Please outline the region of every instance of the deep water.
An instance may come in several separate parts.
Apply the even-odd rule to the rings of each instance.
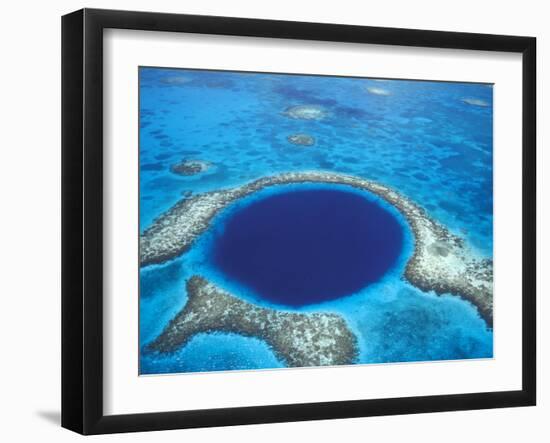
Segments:
[[[396,262],[401,252],[403,240],[402,228],[393,215],[379,204],[353,193],[340,190],[321,189],[293,191],[272,195],[246,206],[238,211],[227,221],[223,231],[213,242],[212,261],[228,278],[246,286],[261,297],[275,304],[290,306],[299,306],[318,303],[354,293],[381,278]]]
[[[481,256],[492,257],[493,86],[478,84],[218,72],[210,71],[140,68],[140,230],[181,199],[192,194],[238,186],[262,177],[288,171],[321,170],[353,175],[391,186],[426,209],[429,215],[466,240]],[[153,340],[187,301],[185,282],[192,275],[201,274],[251,303],[305,312],[326,311],[341,313],[359,340],[360,352],[357,363],[380,363],[482,358],[493,356],[493,335],[472,305],[453,294],[438,296],[418,290],[402,278],[406,261],[412,252],[412,238],[405,222],[396,211],[371,196],[335,186],[297,185],[268,190],[234,204],[216,218],[211,227],[187,253],[163,265],[149,267],[140,271],[140,345]],[[164,356],[140,355],[140,373],[150,374],[220,370],[275,368],[285,366],[262,340],[230,334],[211,333],[198,336],[174,354]],[[384,220],[376,226],[381,247],[364,247],[370,238],[364,224],[343,219],[347,199],[362,202],[350,209],[372,222],[376,211]],[[297,105],[322,106],[328,114],[321,120],[290,119],[283,111]],[[169,166],[184,160],[204,160],[213,166],[198,175],[183,176],[172,173]],[[262,274],[249,272],[251,259],[244,249],[247,244],[279,273],[279,279],[265,267]],[[290,144],[289,135],[306,133],[315,139],[313,147]],[[315,277],[296,290],[300,278],[290,278],[292,266]],[[322,238],[331,222],[346,224],[339,237]],[[302,239],[298,233],[301,206],[301,217],[310,227]],[[262,229],[278,225],[272,237],[261,237]],[[482,100],[489,106],[477,106],[463,102],[465,98]],[[267,243],[260,248],[251,240],[254,233]],[[383,89],[387,95],[370,94],[367,88]],[[264,223],[256,223],[264,210],[270,212]],[[393,225],[403,237],[389,235]],[[285,286],[296,285],[291,297]],[[241,250],[230,243],[232,238],[239,242]],[[297,247],[310,241],[311,249]],[[358,262],[371,264],[361,269]],[[325,254],[317,253],[324,244]],[[321,267],[327,271],[315,273]]]

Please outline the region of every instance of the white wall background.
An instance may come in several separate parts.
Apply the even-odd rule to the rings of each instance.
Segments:
[[[93,441],[167,442],[171,441],[232,442],[318,441],[408,441],[437,442],[518,441],[547,442],[550,438],[550,352],[550,327],[543,320],[549,309],[543,293],[550,291],[549,263],[550,249],[549,236],[540,229],[550,218],[550,205],[548,183],[542,171],[550,173],[549,157],[542,152],[546,133],[545,122],[550,121],[550,94],[543,84],[543,78],[550,76],[550,31],[545,2],[535,0],[486,2],[467,0],[452,3],[432,0],[388,0],[374,3],[349,0],[307,2],[303,0],[256,1],[236,0],[206,0],[181,2],[133,0],[87,1],[52,0],[48,2],[10,1],[2,6],[0,89],[1,146],[0,151],[0,280],[2,307],[0,311],[0,438],[8,442],[31,441],[72,441],[84,438],[59,427],[60,401],[60,15],[84,7],[128,9],[324,22],[537,36],[538,40],[539,248],[539,401],[538,407],[284,424],[120,435],[96,437]]]

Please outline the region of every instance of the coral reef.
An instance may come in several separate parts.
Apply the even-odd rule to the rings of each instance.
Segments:
[[[217,331],[234,333],[262,339],[273,349],[276,355],[291,367],[352,364],[357,355],[357,343],[354,334],[350,331],[342,317],[335,314],[323,313],[302,314],[258,307],[231,295],[199,276],[194,276],[187,282],[188,301],[184,307],[153,342],[146,346],[146,352],[171,352],[186,344],[192,337],[199,333]]]
[[[489,107],[489,103],[483,100],[474,98],[463,98],[461,101],[466,104],[481,107]]]
[[[287,139],[290,143],[297,145],[304,146],[313,146],[315,143],[315,139],[311,136],[307,134],[301,133],[297,133],[299,134],[293,134],[288,136]]]
[[[324,118],[328,115],[327,111],[322,107],[318,105],[297,105],[286,109],[282,114],[286,116],[294,119],[313,120],[320,120]]]
[[[170,169],[173,173],[180,175],[186,176],[195,175],[207,171],[212,165],[208,162],[200,160],[185,160],[171,166]]]
[[[399,210],[407,220],[413,232],[415,245],[413,254],[406,264],[405,278],[414,285],[425,291],[433,290],[438,294],[450,293],[459,295],[474,304],[489,326],[492,327],[493,303],[493,265],[492,260],[478,256],[462,239],[429,217],[425,210],[406,197],[384,185],[352,176],[318,171],[320,172],[293,172],[260,179],[236,188],[210,192],[192,196],[179,202],[153,222],[140,238],[140,260],[141,266],[165,262],[176,257],[189,249],[196,238],[207,229],[214,216],[221,210],[236,200],[270,186],[303,183],[321,183],[346,185],[378,195]]]
[[[175,76],[171,76],[160,78],[160,82],[166,85],[175,86],[180,86],[188,83],[192,81],[192,79],[188,77],[184,76],[180,76],[179,75]]]
[[[382,96],[387,96],[391,95],[389,91],[385,89],[374,87],[367,87],[366,89],[370,94]]]

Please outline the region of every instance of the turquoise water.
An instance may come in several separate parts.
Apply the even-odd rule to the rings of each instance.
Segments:
[[[153,220],[186,195],[237,186],[262,177],[288,171],[321,170],[354,175],[393,187],[426,209],[430,216],[467,240],[481,255],[492,257],[492,89],[491,85],[306,76],[140,68],[140,229],[146,229]],[[493,335],[472,305],[452,294],[441,296],[420,291],[402,279],[404,265],[412,250],[412,239],[405,221],[400,218],[405,239],[400,258],[379,280],[348,296],[292,308],[298,311],[327,311],[341,313],[358,338],[360,352],[357,363],[379,363],[492,357]],[[203,275],[242,298],[261,305],[282,308],[228,277],[207,258],[216,234],[236,208],[227,208],[187,254],[165,264],[140,270],[140,340],[142,346],[155,338],[186,302],[185,281],[193,274]],[[284,367],[264,341],[230,334],[211,333],[199,335],[176,353],[160,357],[141,353],[141,374]],[[325,118],[318,120],[291,119],[283,111],[296,105],[317,105],[327,112]],[[172,173],[169,166],[184,160],[202,160],[212,164],[206,172],[187,176]],[[307,133],[315,139],[313,147],[290,144],[288,135]],[[246,200],[254,201],[281,190],[268,190]],[[287,186],[289,193],[304,185]],[[481,100],[469,105],[464,99]]]

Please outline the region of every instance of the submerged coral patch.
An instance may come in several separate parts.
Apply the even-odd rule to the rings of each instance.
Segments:
[[[366,90],[371,94],[381,96],[388,96],[392,94],[387,90],[382,88],[374,87],[367,87]]]
[[[324,118],[328,115],[327,111],[321,106],[317,105],[297,105],[286,109],[282,114],[286,116],[294,119],[313,120],[320,120]]]
[[[301,133],[297,133],[299,134],[293,134],[288,136],[287,139],[289,142],[295,145],[304,146],[313,146],[315,143],[315,138],[307,134]]]
[[[228,79],[210,79],[212,80],[207,80],[199,84],[202,86],[213,89],[228,89],[233,87],[234,86],[234,82],[232,80]]]
[[[189,77],[180,75],[173,75],[175,76],[170,76],[164,77],[160,79],[160,82],[166,85],[173,86],[181,86],[191,82],[193,80]]]
[[[274,92],[289,100],[305,102],[309,103],[313,105],[332,106],[336,105],[337,101],[332,98],[324,98],[320,97],[314,92],[306,89],[298,88],[289,85],[281,86],[280,85],[274,88]]]
[[[199,174],[205,172],[211,168],[211,163],[205,161],[199,160],[185,160],[175,164],[170,167],[171,172],[180,175],[187,176]]]
[[[350,330],[343,318],[336,314],[324,313],[305,314],[275,310],[256,306],[235,297],[199,276],[193,276],[187,283],[188,302],[157,338],[145,348],[149,352],[167,353],[173,352],[185,345],[198,334],[212,331],[233,333],[262,339],[273,349],[275,354],[291,367],[351,364],[356,359],[358,351],[356,338]]]
[[[474,106],[483,107],[489,107],[490,105],[489,103],[484,100],[476,98],[463,98],[461,101],[466,104]]]

